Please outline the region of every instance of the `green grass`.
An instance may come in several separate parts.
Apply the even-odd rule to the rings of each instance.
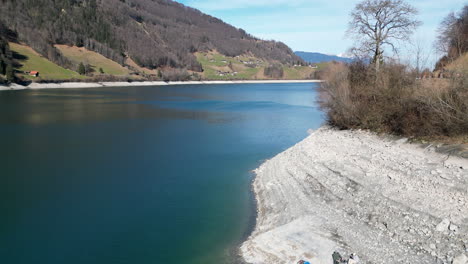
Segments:
[[[9,43],[11,50],[17,54],[18,59],[15,59],[22,65],[15,70],[21,73],[17,74],[25,78],[33,80],[38,79],[38,78],[30,76],[26,74],[23,74],[20,72],[39,71],[40,75],[39,78],[43,79],[52,80],[62,80],[74,78],[85,78],[76,72],[63,68],[43,57],[27,46],[15,43]]]
[[[242,79],[255,79],[259,76],[263,76],[263,74],[258,73],[263,73],[264,69],[269,63],[262,60],[257,63],[258,59],[253,57],[245,56],[240,56],[236,58],[232,57],[227,57],[218,53],[212,52],[207,53],[198,53],[196,54],[198,62],[201,64],[204,70],[204,76],[206,79],[219,80]],[[290,67],[284,66],[283,68],[285,75],[283,79],[303,79],[309,77],[313,70],[309,67],[305,66],[295,67]],[[227,67],[231,63],[235,69],[243,68],[241,70],[237,70],[238,74],[234,76],[219,76],[217,70],[221,67]],[[248,68],[242,61],[252,61],[258,64],[256,68]]]
[[[250,68],[245,66],[241,61],[253,61],[255,62],[259,60],[253,57],[243,56],[236,57],[238,58],[224,56],[218,53],[211,52],[209,53],[198,53],[196,54],[198,62],[201,64],[204,70],[204,76],[206,79],[217,80],[247,79],[254,79],[256,75],[267,64],[263,61],[259,62],[257,68]],[[219,67],[227,67],[230,62],[233,66],[233,68],[243,68],[242,70],[238,70],[236,75],[232,76],[219,76],[217,69]]]
[[[289,67],[285,67],[287,66],[283,67],[285,77],[284,75],[285,80],[286,79],[296,80],[300,79],[309,78],[311,74],[313,71],[313,69],[307,66]]]
[[[317,66],[317,70],[323,70],[327,68],[330,63],[331,62],[320,62],[322,63],[317,63],[316,66]]]
[[[284,77],[288,79],[300,79],[301,77],[301,73],[296,69],[289,67],[283,67],[284,75],[285,75]]]
[[[233,76],[219,76],[216,70],[210,68],[206,68],[204,72],[204,75],[206,79],[213,80],[239,80],[250,79],[254,79],[254,76],[258,73],[260,69],[258,68],[250,68],[238,73],[237,75]]]
[[[77,65],[80,63],[86,64],[90,64],[92,66],[95,75],[99,74],[99,68],[103,68],[104,74],[106,74],[121,76],[128,75],[130,70],[113,61],[95,52],[74,46],[73,47],[64,45],[55,45],[62,53],[66,57],[70,60]]]

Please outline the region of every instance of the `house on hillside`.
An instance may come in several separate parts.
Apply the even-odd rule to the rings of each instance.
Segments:
[[[39,77],[39,72],[37,71],[30,71],[29,74],[29,76],[38,77]]]

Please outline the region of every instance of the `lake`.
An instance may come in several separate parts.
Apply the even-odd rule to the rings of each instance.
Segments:
[[[0,263],[11,264],[86,264],[120,263],[137,264],[174,263],[207,264],[236,262],[237,249],[252,229],[255,222],[255,206],[251,185],[254,176],[252,171],[266,159],[270,158],[306,137],[308,129],[318,128],[323,123],[323,114],[315,107],[317,84],[309,83],[279,84],[186,85],[151,87],[6,91],[0,93]]]

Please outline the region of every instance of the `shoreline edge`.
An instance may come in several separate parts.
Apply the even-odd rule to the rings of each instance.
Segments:
[[[323,82],[320,80],[241,80],[237,81],[176,81],[172,82],[156,81],[143,81],[121,82],[73,82],[51,83],[32,83],[27,86],[16,84],[4,85],[0,85],[0,91],[12,90],[41,89],[68,89],[91,88],[114,87],[131,87],[154,86],[181,85],[223,84],[263,84],[286,83],[318,83]]]
[[[247,263],[257,264],[270,263],[295,263],[301,259],[321,264],[328,264],[332,262],[331,254],[337,249],[344,257],[355,251],[364,263],[449,263],[468,254],[468,191],[468,159],[440,153],[432,146],[427,147],[408,143],[406,138],[398,139],[380,136],[370,132],[358,130],[339,131],[328,127],[322,127],[292,147],[268,160],[255,170],[256,175],[253,186],[257,207],[256,225],[251,235],[240,247],[241,255]]]

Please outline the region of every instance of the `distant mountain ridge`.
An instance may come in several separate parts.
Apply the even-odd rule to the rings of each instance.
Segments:
[[[310,52],[296,51],[295,54],[300,57],[305,61],[311,63],[316,63],[333,61],[346,62],[351,62],[352,60],[351,58],[341,57],[334,55],[330,55],[314,52]]]

